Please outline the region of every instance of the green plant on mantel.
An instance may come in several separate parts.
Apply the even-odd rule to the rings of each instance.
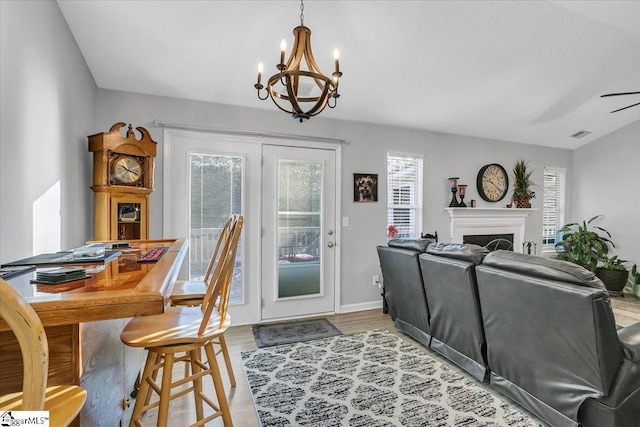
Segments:
[[[556,243],[556,248],[558,251],[557,258],[580,265],[594,272],[599,262],[608,258],[609,246],[615,247],[614,243],[610,240],[611,234],[606,230],[600,227],[591,224],[603,215],[598,215],[580,223],[572,223],[564,225],[559,231],[563,233],[562,240]]]
[[[535,198],[535,192],[531,189],[535,185],[531,178],[533,171],[529,169],[529,165],[527,161],[523,159],[518,159],[513,167],[513,171],[514,184],[512,200],[515,201],[518,208],[531,208],[530,200]]]

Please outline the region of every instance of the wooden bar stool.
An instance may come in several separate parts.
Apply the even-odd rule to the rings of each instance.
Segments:
[[[178,306],[195,306],[200,305],[205,295],[207,286],[210,282],[210,277],[213,270],[220,257],[220,250],[226,242],[229,237],[230,228],[233,221],[237,221],[237,216],[232,216],[226,222],[217,241],[216,246],[209,261],[202,280],[177,281],[174,286],[170,299],[171,305]]]
[[[171,306],[200,306],[204,298],[208,286],[211,282],[211,275],[215,266],[220,260],[221,249],[225,244],[230,235],[231,224],[237,222],[237,214],[227,220],[218,239],[204,275],[203,280],[193,280],[176,282],[174,286],[170,300]],[[215,354],[222,353],[232,388],[235,387],[236,383],[224,335],[220,335],[214,343],[220,347]],[[189,376],[189,364],[185,364],[185,377]]]
[[[157,426],[166,426],[168,421],[169,401],[193,391],[197,421],[193,426],[202,426],[213,419],[221,417],[225,427],[232,427],[232,421],[213,345],[230,325],[230,317],[228,313],[228,301],[237,247],[243,224],[243,216],[238,216],[230,225],[229,237],[222,246],[220,258],[213,269],[211,283],[207,288],[202,304],[198,306],[170,306],[163,314],[137,317],[131,320],[124,329],[120,338],[126,345],[146,348],[149,352],[142,376],[141,382],[131,420],[130,426],[142,426],[140,419],[143,413],[152,408],[159,407]],[[174,382],[172,378],[173,365],[178,359],[190,363],[192,373],[187,377]],[[217,398],[217,404],[203,393],[202,376],[211,375]],[[204,417],[203,401],[214,410],[213,414]],[[147,395],[154,392],[159,396],[158,400],[147,404]],[[162,367],[162,378],[160,384],[156,382],[154,373]],[[172,393],[172,388],[183,385],[193,383],[189,387]],[[203,363],[200,356],[203,347],[208,364]]]
[[[22,355],[23,365],[23,391],[0,396],[0,411],[24,410],[37,411],[49,411],[49,421],[51,426],[68,426],[75,418],[83,407],[87,394],[85,390],[81,387],[73,385],[47,386],[49,358],[47,337],[42,324],[37,314],[29,304],[5,281],[0,278],[0,314],[12,330],[19,344]]]

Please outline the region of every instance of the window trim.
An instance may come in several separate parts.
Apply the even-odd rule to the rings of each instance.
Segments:
[[[423,201],[424,185],[423,181],[424,167],[424,156],[420,154],[397,152],[388,152],[386,162],[387,191],[386,222],[386,229],[392,224],[390,215],[394,209],[409,209],[409,219],[413,215],[413,228],[408,236],[400,236],[403,237],[419,237],[421,232],[423,215]],[[390,160],[403,159],[401,158],[409,159],[419,166],[414,175],[414,179],[405,181],[391,179]],[[410,203],[405,204],[399,203],[394,203],[393,197],[396,192],[392,186],[395,181],[399,185],[397,189],[399,194],[402,188],[408,187]],[[388,240],[389,237],[385,230]]]
[[[550,166],[545,166],[543,172],[543,192],[542,215],[542,234],[541,238],[542,242],[542,253],[556,253],[555,243],[545,243],[544,228],[544,221],[547,210],[545,207],[545,201],[547,192],[547,188],[545,184],[545,178],[548,172],[556,174],[559,180],[557,187],[557,191],[560,193],[558,197],[562,200],[556,200],[557,207],[554,209],[557,211],[556,216],[556,234],[561,227],[566,223],[566,168]]]

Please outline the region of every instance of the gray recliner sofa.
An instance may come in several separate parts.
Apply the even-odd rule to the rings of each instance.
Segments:
[[[419,258],[426,298],[429,304],[430,318],[429,325],[432,337],[431,348],[458,365],[482,382],[488,371],[486,361],[486,346],[477,288],[475,269],[489,252],[485,247],[469,244],[451,244],[439,243],[429,245],[426,250]]]
[[[628,427],[640,425],[640,323],[617,330],[608,292],[600,280],[587,270],[567,262],[506,251],[495,251],[485,257],[482,264],[475,267],[486,342],[491,385],[554,426],[613,427]]]
[[[430,346],[431,334],[429,326],[429,308],[424,291],[418,257],[434,240],[429,238],[423,239],[393,239],[389,241],[387,246],[378,246],[377,250],[383,277],[383,295],[389,314],[394,321],[396,327],[426,346]]]

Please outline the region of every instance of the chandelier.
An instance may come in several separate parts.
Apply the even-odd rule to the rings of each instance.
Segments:
[[[290,56],[285,64],[286,40],[283,39],[280,45],[280,61],[276,67],[279,71],[268,79],[266,88],[261,84],[263,68],[262,62],[258,66],[258,75],[257,82],[254,86],[257,90],[257,95],[260,100],[271,98],[277,107],[284,112],[291,114],[295,120],[302,122],[322,112],[326,106],[334,109],[337,103],[339,79],[342,75],[339,69],[339,49],[334,49],[335,70],[330,78],[323,74],[315,61],[311,47],[311,30],[304,25],[304,7],[303,0],[301,0],[300,25],[293,29],[294,43]],[[307,70],[301,69],[303,59],[307,66]],[[261,95],[262,89],[266,89],[266,94]]]

